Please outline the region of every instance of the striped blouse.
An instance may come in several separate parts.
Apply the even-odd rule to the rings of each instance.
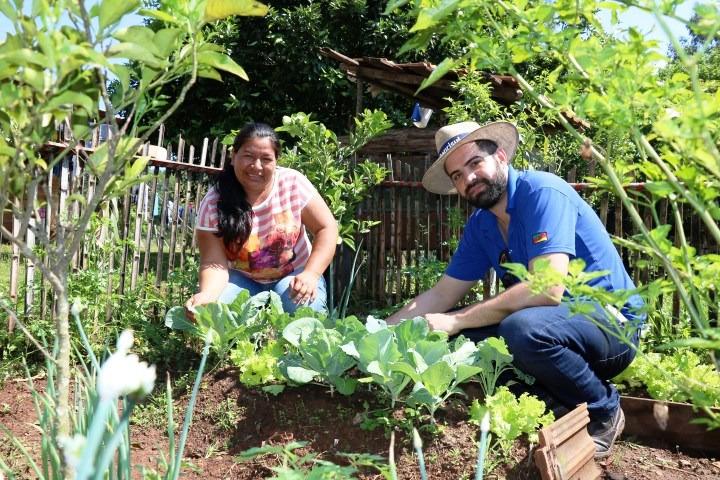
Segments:
[[[291,273],[298,268],[304,267],[310,255],[311,245],[301,218],[302,210],[317,192],[309,180],[297,170],[278,166],[275,171],[272,191],[262,203],[253,207],[254,216],[250,236],[244,245],[226,247],[226,254],[229,268],[238,270],[249,278],[262,283],[274,282]],[[196,230],[218,232],[218,216],[217,205],[220,195],[213,187],[205,196],[199,206]]]

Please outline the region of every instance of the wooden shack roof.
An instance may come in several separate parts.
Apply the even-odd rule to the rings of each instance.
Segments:
[[[385,58],[368,57],[350,58],[330,48],[324,47],[319,50],[321,54],[340,63],[340,67],[353,82],[359,79],[375,88],[397,93],[418,102],[423,106],[438,110],[451,105],[447,99],[456,97],[459,92],[452,86],[459,78],[467,73],[464,69],[450,71],[432,85],[416,93],[422,83],[434,70],[436,66],[426,61],[411,63],[396,63]],[[500,104],[509,105],[522,98],[523,93],[516,79],[510,75],[491,74],[484,72],[487,83],[491,85],[491,97]],[[562,113],[576,128],[585,129],[590,127],[589,123],[570,112]]]
[[[326,57],[338,61],[341,68],[352,81],[359,79],[374,87],[384,90],[391,91],[418,101],[422,106],[439,109],[449,106],[448,97],[455,97],[458,91],[452,86],[464,72],[463,70],[455,71],[450,71],[432,85],[420,92],[416,93],[423,81],[433,72],[435,65],[428,62],[402,63],[396,63],[385,58],[368,57],[356,58],[350,58],[332,49],[324,47],[319,52]],[[491,74],[486,73],[485,78],[492,88],[491,95],[497,102],[507,105],[519,100],[522,96],[522,92],[517,82],[512,76]]]

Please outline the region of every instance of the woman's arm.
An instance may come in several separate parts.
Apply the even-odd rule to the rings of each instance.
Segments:
[[[196,233],[198,246],[200,254],[199,281],[199,291],[190,298],[185,305],[188,310],[192,307],[216,301],[227,284],[229,279],[226,253],[222,239],[218,237],[212,232],[197,230]]]
[[[312,251],[303,271],[294,278],[290,285],[293,300],[299,304],[305,303],[315,299],[317,292],[317,283],[319,278],[330,264],[335,254],[338,238],[338,230],[337,223],[329,208],[319,194],[315,194],[304,208],[301,214],[301,219],[305,227],[313,235]]]

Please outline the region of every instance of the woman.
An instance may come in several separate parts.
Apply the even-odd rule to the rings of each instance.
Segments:
[[[199,206],[196,233],[200,252],[199,291],[185,303],[189,312],[193,307],[215,301],[230,303],[242,289],[247,289],[253,295],[263,291],[273,290],[281,297],[285,311],[294,312],[299,305],[307,305],[317,311],[326,310],[326,288],[322,275],[334,256],[338,235],[337,223],[327,205],[306,177],[292,169],[277,166],[277,158],[280,152],[280,143],[274,130],[266,124],[252,123],[245,126],[234,139],[232,158],[218,177],[215,187],[210,189]],[[306,230],[312,234],[313,242],[309,241]]]

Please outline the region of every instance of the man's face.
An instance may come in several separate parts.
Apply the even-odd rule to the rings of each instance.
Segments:
[[[504,152],[499,148],[492,156],[480,151],[476,143],[470,142],[458,148],[449,155],[445,163],[445,169],[460,195],[477,208],[488,209],[495,206],[507,189],[507,165]]]

